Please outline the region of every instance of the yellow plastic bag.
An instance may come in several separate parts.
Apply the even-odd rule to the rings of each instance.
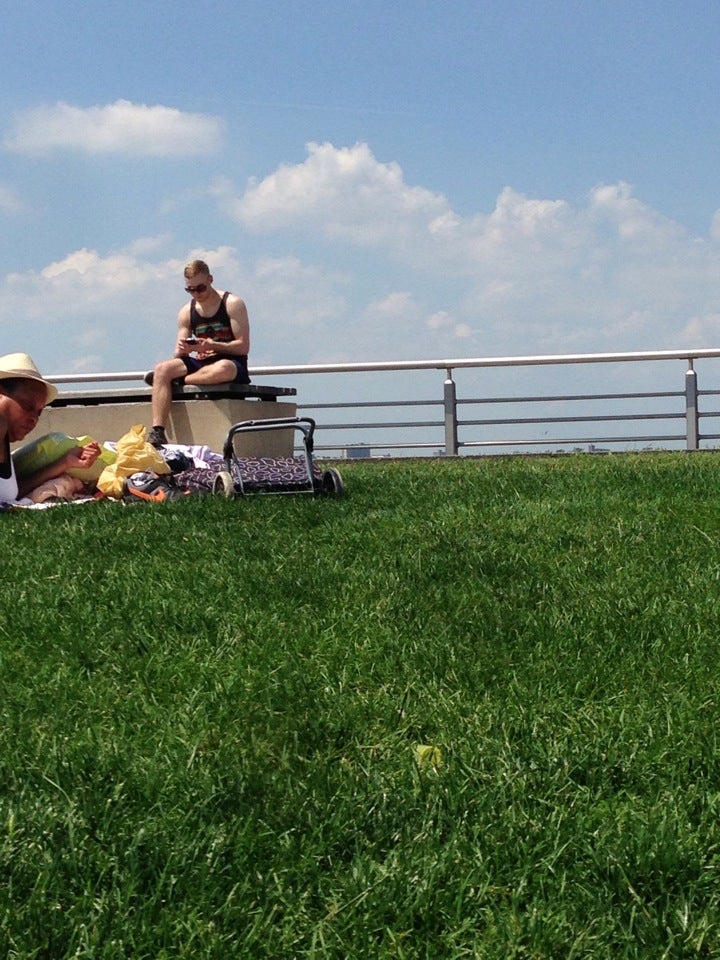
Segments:
[[[73,437],[61,432],[51,432],[15,450],[12,456],[16,474],[20,480],[56,461],[72,449],[84,446],[95,441],[91,436]],[[67,471],[68,475],[87,481],[96,481],[107,466],[115,462],[116,456],[115,452],[101,446],[100,457],[88,468],[72,468]]]
[[[147,431],[143,425],[135,425],[117,442],[115,462],[105,467],[98,480],[97,486],[107,496],[120,500],[124,491],[125,479],[135,473],[147,470],[151,470],[160,475],[171,473],[170,468],[158,450],[147,442]]]

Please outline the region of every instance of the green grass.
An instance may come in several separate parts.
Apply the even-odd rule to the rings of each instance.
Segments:
[[[415,958],[674,958],[720,956],[720,774],[718,684],[720,657],[720,461],[710,453],[347,464],[345,500],[282,497],[227,501],[205,497],[161,506],[98,504],[0,515],[5,548],[0,580],[0,956],[11,958]]]

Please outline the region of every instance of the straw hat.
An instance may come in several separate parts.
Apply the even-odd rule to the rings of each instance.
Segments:
[[[0,357],[0,380],[16,378],[30,379],[44,384],[47,389],[47,404],[58,396],[58,391],[55,386],[43,378],[30,356],[24,353],[14,353]]]

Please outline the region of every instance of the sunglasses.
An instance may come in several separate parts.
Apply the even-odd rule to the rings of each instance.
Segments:
[[[195,286],[186,286],[185,291],[191,294],[198,293],[204,293],[208,288],[207,284],[202,283]]]

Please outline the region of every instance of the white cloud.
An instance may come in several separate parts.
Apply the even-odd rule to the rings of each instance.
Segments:
[[[305,363],[321,358],[329,361],[335,358],[347,337],[345,289],[347,277],[318,265],[305,264],[295,256],[283,257],[262,257],[246,269],[222,274],[233,278],[233,290],[245,299],[250,314],[253,362],[258,364]],[[216,276],[220,273],[213,267]]]
[[[86,354],[72,362],[69,369],[65,370],[64,373],[69,374],[94,374],[104,369],[103,364],[103,356],[99,354]]]
[[[178,310],[185,300],[182,271],[187,260],[201,257],[211,266],[218,289],[229,289],[245,298],[250,312],[253,344],[252,359],[255,364],[296,363],[335,359],[346,338],[344,287],[348,279],[338,272],[302,263],[297,257],[259,258],[253,263],[244,263],[230,246],[188,249],[181,258],[167,255],[168,244],[162,237],[138,239],[126,248],[106,255],[84,247],[38,270],[11,273],[0,279],[0,335],[8,351],[31,349],[35,360],[45,372],[146,370],[172,351]]]
[[[415,229],[426,230],[429,223],[437,223],[450,213],[447,202],[443,197],[420,187],[411,187],[404,183],[401,167],[396,163],[379,163],[365,143],[349,148],[337,148],[331,144],[309,143],[307,160],[299,165],[283,165],[274,173],[260,181],[251,181],[243,196],[231,201],[231,213],[247,228],[259,231],[299,226],[319,229],[329,238],[340,238],[364,245],[409,239]],[[230,187],[227,182],[217,184],[217,190],[226,198]]]
[[[95,251],[82,249],[69,255],[60,261],[49,264],[39,274],[38,283],[47,285],[52,291],[62,293],[75,298],[81,290],[84,294],[84,308],[102,302],[103,298],[135,289],[156,279],[156,271],[149,265],[128,252],[122,252],[103,258]]]
[[[384,296],[397,305],[398,293],[377,295],[381,276],[392,290],[400,277],[407,296],[416,302],[416,315],[426,317],[427,340],[413,340],[411,322],[398,314],[385,327],[389,351],[394,338],[402,355],[443,349],[450,338],[473,339],[482,354],[645,349],[697,344],[703,330],[714,345],[720,289],[718,216],[709,238],[695,237],[636,197],[629,183],[601,184],[590,190],[584,202],[528,197],[506,186],[491,212],[460,216],[443,195],[406,183],[399,164],[378,162],[366,143],[348,147],[311,143],[303,163],[283,165],[263,179],[251,181],[239,196],[227,181],[214,186],[226,209],[247,229],[271,234],[329,241],[328,258],[342,261],[367,288],[366,302],[375,301],[374,316]]]
[[[118,100],[113,104],[83,108],[62,102],[37,107],[18,114],[4,141],[4,148],[17,153],[39,155],[48,154],[57,150],[76,150],[92,154],[121,154],[149,157],[180,157],[212,153],[219,148],[222,137],[222,124],[218,118],[195,113],[188,113],[161,105],[134,104],[126,100]]]
[[[227,181],[216,183],[212,191],[245,227],[264,233],[256,259],[243,259],[231,243],[213,249],[186,250],[180,259],[171,236],[141,237],[118,251],[76,250],[39,270],[0,277],[0,325],[6,340],[22,317],[45,345],[62,344],[68,368],[87,352],[104,357],[104,369],[133,369],[156,362],[170,350],[176,313],[184,298],[181,275],[184,262],[195,255],[209,261],[218,285],[244,296],[250,312],[253,344],[251,363],[266,365],[338,360],[435,358],[446,356],[495,356],[716,346],[720,332],[720,238],[693,236],[638,198],[627,183],[603,184],[591,189],[584,201],[527,197],[509,187],[501,191],[492,210],[459,215],[442,195],[406,183],[399,165],[379,162],[365,144],[345,148],[311,144],[304,163],[282,166],[238,196]],[[101,332],[96,342],[81,338],[88,327]]]
[[[166,351],[170,349],[180,297],[184,297],[181,285],[182,264],[176,260],[153,262],[124,249],[104,257],[96,251],[82,248],[41,269],[7,274],[0,282],[0,324],[3,340],[17,350],[30,350],[42,370],[55,373],[74,371],[115,371],[141,368],[149,364],[164,342]],[[23,324],[17,324],[17,317],[23,317]]]
[[[396,291],[379,300],[368,305],[367,311],[372,312],[379,316],[388,318],[404,316],[411,312],[415,312],[416,308],[411,294],[406,291]]]
[[[0,184],[0,214],[12,215],[20,213],[24,211],[24,205],[13,190],[4,184]]]
[[[703,347],[710,344],[715,345],[720,341],[720,313],[709,312],[703,316],[691,317],[681,334],[683,341],[692,347]]]
[[[433,313],[426,319],[426,326],[431,330],[436,330],[451,327],[453,323],[453,319],[450,313],[444,309]]]

